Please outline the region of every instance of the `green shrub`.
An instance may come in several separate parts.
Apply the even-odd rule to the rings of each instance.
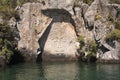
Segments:
[[[99,20],[102,21],[102,16],[100,15],[95,15],[95,20]]]
[[[83,2],[89,4],[89,5],[95,0],[83,0]]]
[[[115,40],[120,41],[120,30],[116,29],[113,30],[113,31],[108,34],[107,34],[105,39],[107,40],[111,40],[111,41]]]
[[[120,4],[120,0],[110,0],[110,3],[115,3]]]
[[[96,42],[90,39],[87,39],[86,42],[86,44],[83,36],[79,36],[78,39],[79,44],[80,42],[80,50],[82,50],[82,51],[87,53],[91,55],[94,55],[94,57],[97,51],[97,46]]]
[[[88,39],[87,42],[87,52],[89,52],[89,54],[94,55],[96,54],[97,50],[97,46],[96,42],[90,39]]]
[[[2,44],[3,43],[3,39],[1,37],[0,39],[0,44]]]
[[[37,2],[39,0],[19,0],[18,5],[20,6],[27,2]]]
[[[78,39],[79,44],[80,42],[80,49],[84,48],[82,47],[85,46],[84,39],[84,37],[83,36],[79,36]]]
[[[119,30],[120,30],[120,21],[117,21],[115,24],[115,28]]]
[[[4,41],[2,40],[3,43],[1,53],[0,51],[0,55],[7,57],[6,58],[7,63],[9,63],[10,60],[12,55],[13,55],[13,51],[9,48],[9,42],[6,38]]]
[[[0,26],[0,55],[2,55],[6,57],[7,64],[8,62],[9,64],[10,59],[13,54],[13,51],[11,51],[15,48],[13,48],[14,44],[13,45],[14,39],[13,33],[14,35],[14,33],[10,27],[5,23],[1,25]]]
[[[0,0],[0,13],[2,14],[3,18],[3,19],[8,20],[13,16],[16,14],[15,10],[14,10],[17,4],[17,0]]]
[[[7,64],[8,62],[9,64],[12,54],[13,56],[13,51],[12,51],[5,46],[0,53],[0,55],[2,55],[6,57]]]
[[[112,23],[116,22],[115,21],[112,15],[110,13],[108,16],[108,21],[110,21]]]
[[[78,6],[79,1],[82,1],[87,4],[91,5],[91,3],[95,0],[75,0],[74,5],[74,6]]]

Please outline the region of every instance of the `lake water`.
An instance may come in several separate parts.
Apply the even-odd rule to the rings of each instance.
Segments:
[[[94,64],[96,63],[92,64],[85,63],[71,62],[47,62],[45,63],[46,62],[39,64],[23,64],[13,65],[4,70],[0,71],[0,80],[120,80],[120,64]]]

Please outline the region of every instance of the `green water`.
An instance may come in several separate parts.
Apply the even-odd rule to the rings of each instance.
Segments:
[[[4,70],[0,71],[0,80],[120,80],[120,64],[89,64],[85,63],[71,62],[46,62],[48,63],[36,64],[23,64],[13,65]]]

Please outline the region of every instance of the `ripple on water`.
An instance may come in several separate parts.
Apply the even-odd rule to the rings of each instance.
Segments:
[[[85,63],[71,62],[45,62],[47,63],[35,64],[20,64],[11,66],[4,70],[0,71],[0,80],[119,80],[120,78],[120,64],[89,64]]]

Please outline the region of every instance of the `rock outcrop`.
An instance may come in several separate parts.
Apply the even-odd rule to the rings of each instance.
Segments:
[[[90,6],[86,12],[85,15],[85,21],[87,25],[87,28],[91,30],[92,31],[93,31],[94,40],[97,42],[98,46],[98,51],[97,56],[98,60],[103,61],[109,61],[107,62],[117,60],[119,63],[120,57],[119,58],[120,53],[119,50],[120,50],[119,46],[119,42],[117,41],[116,40],[114,44],[114,41],[106,42],[105,38],[107,34],[111,32],[113,29],[114,31],[115,26],[114,22],[117,21],[119,21],[119,17],[118,16],[120,15],[119,12],[119,5],[112,4],[110,4],[109,5],[108,0],[102,1],[104,0],[95,0]],[[114,7],[112,6],[114,5]],[[112,45],[113,44],[115,45]]]
[[[120,60],[119,54],[120,54],[119,42],[117,41],[116,40],[114,44],[114,41],[108,42],[105,40],[107,34],[111,32],[111,31],[115,29],[115,22],[120,20],[120,5],[118,4],[110,4],[108,0],[94,0],[92,4],[90,5],[87,4],[82,1],[78,1],[75,5],[76,0],[37,0],[40,2],[26,3],[21,6],[22,7],[18,7],[15,9],[19,11],[20,19],[16,21],[16,25],[18,29],[20,38],[18,40],[18,49],[25,58],[26,61],[37,61],[41,61],[41,58],[43,61],[48,60],[46,61],[53,60],[51,61],[58,60],[74,60],[78,58],[76,57],[81,55],[77,53],[77,49],[79,48],[79,43],[77,41],[77,37],[83,36],[84,43],[85,43],[83,48],[80,48],[82,52],[83,51],[82,49],[86,50],[87,48],[89,52],[88,45],[89,41],[94,41],[97,45],[97,58],[100,60]],[[84,53],[89,53],[85,51],[84,51]]]
[[[72,20],[72,16],[67,10],[63,9],[54,8],[53,9],[54,5],[50,6],[53,8],[48,8],[48,4],[47,6],[42,4],[43,3],[26,3],[19,9],[20,17],[21,20],[17,23],[17,25],[19,32],[20,36],[20,40],[18,43],[18,48],[22,53],[23,55],[27,57],[31,55],[31,58],[33,55],[37,57],[34,57],[35,59],[38,58],[39,61],[41,57],[39,55],[43,54],[42,55],[42,59],[45,60],[53,60],[51,59],[60,60],[72,60],[76,59],[77,52],[78,46],[77,48],[78,43],[77,42],[77,38],[75,30],[75,24],[73,18]]]

